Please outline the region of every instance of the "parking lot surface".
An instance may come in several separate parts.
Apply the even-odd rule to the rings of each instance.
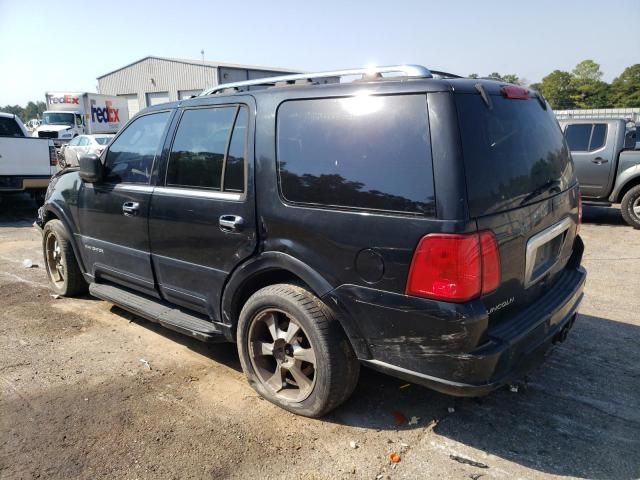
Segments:
[[[556,348],[544,366],[531,374],[527,385],[514,392],[504,389],[480,399],[456,399],[364,369],[356,392],[350,401],[323,419],[313,420],[292,415],[259,398],[244,379],[234,344],[208,345],[168,331],[91,296],[77,299],[52,298],[47,288],[39,234],[32,226],[36,207],[27,196],[4,197],[0,204],[0,478],[181,478],[294,478],[317,479],[350,478],[546,478],[550,477],[639,478],[640,468],[640,232],[625,225],[617,209],[585,207],[585,222],[581,230],[586,246],[584,264],[590,272],[581,313],[566,342]],[[390,463],[388,454],[399,453],[400,463]],[[24,260],[30,260],[35,266],[26,269]]]

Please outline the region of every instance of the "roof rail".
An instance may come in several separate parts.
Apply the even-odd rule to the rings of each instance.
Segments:
[[[199,96],[204,96],[231,89],[238,91],[246,87],[263,85],[266,86],[273,86],[280,83],[291,84],[301,81],[311,82],[315,80],[336,78],[359,75],[364,79],[381,77],[383,73],[400,73],[409,78],[433,78],[431,71],[425,67],[418,65],[397,65],[345,70],[297,74],[264,78],[245,81],[222,84],[204,90]]]
[[[447,79],[448,78],[452,79],[457,78],[465,78],[459,75],[447,72],[434,70],[431,70],[432,75],[435,77]]]

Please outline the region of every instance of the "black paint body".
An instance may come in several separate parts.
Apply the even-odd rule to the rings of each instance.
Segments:
[[[559,190],[544,192],[524,205],[520,198],[500,206],[500,212],[470,217],[458,117],[454,98],[456,94],[480,95],[475,85],[480,82],[488,95],[500,95],[501,84],[492,81],[428,80],[360,82],[338,85],[278,87],[238,94],[207,96],[149,108],[140,114],[166,110],[171,112],[162,151],[155,160],[148,188],[81,182],[77,170],[59,174],[52,183],[39,222],[59,217],[73,234],[75,250],[88,281],[114,283],[146,295],[162,299],[205,316],[235,342],[235,324],[243,301],[255,290],[272,282],[293,281],[302,282],[335,312],[360,359],[375,368],[457,395],[483,394],[518,375],[540,360],[557,332],[573,323],[587,273],[580,266],[583,248],[577,232],[578,186],[574,180]],[[298,99],[350,97],[364,90],[371,95],[417,94],[426,96],[435,196],[434,215],[372,212],[287,203],[280,192],[277,159],[277,111],[283,102]],[[215,199],[186,194],[175,196],[164,184],[167,161],[181,112],[186,108],[225,104],[249,107],[245,192],[237,199]],[[405,295],[408,271],[416,245],[428,233],[469,233],[487,229],[495,232],[501,259],[501,285],[494,293],[463,303],[449,303]],[[556,266],[530,288],[524,287],[525,251],[528,238],[566,218],[573,220]],[[223,232],[217,222],[221,215],[241,215],[245,223],[241,232]],[[139,213],[133,217],[122,216],[121,205],[126,201],[139,203]],[[492,306],[505,305],[489,314]]]

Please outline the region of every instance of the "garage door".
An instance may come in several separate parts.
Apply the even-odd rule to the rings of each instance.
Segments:
[[[189,98],[193,96],[197,96],[203,91],[201,90],[181,90],[179,91],[178,92],[178,99],[181,100]]]
[[[133,117],[140,109],[140,107],[137,94],[124,94],[126,95],[119,95],[126,98],[128,110],[129,118]]]
[[[146,94],[146,99],[147,107],[164,103],[169,102],[169,96],[168,92],[153,92]]]

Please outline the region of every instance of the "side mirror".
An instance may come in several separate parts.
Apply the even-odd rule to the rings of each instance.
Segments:
[[[85,154],[80,156],[79,161],[80,169],[79,173],[80,177],[84,182],[95,183],[101,180],[103,173],[103,166],[99,157],[94,154]]]

